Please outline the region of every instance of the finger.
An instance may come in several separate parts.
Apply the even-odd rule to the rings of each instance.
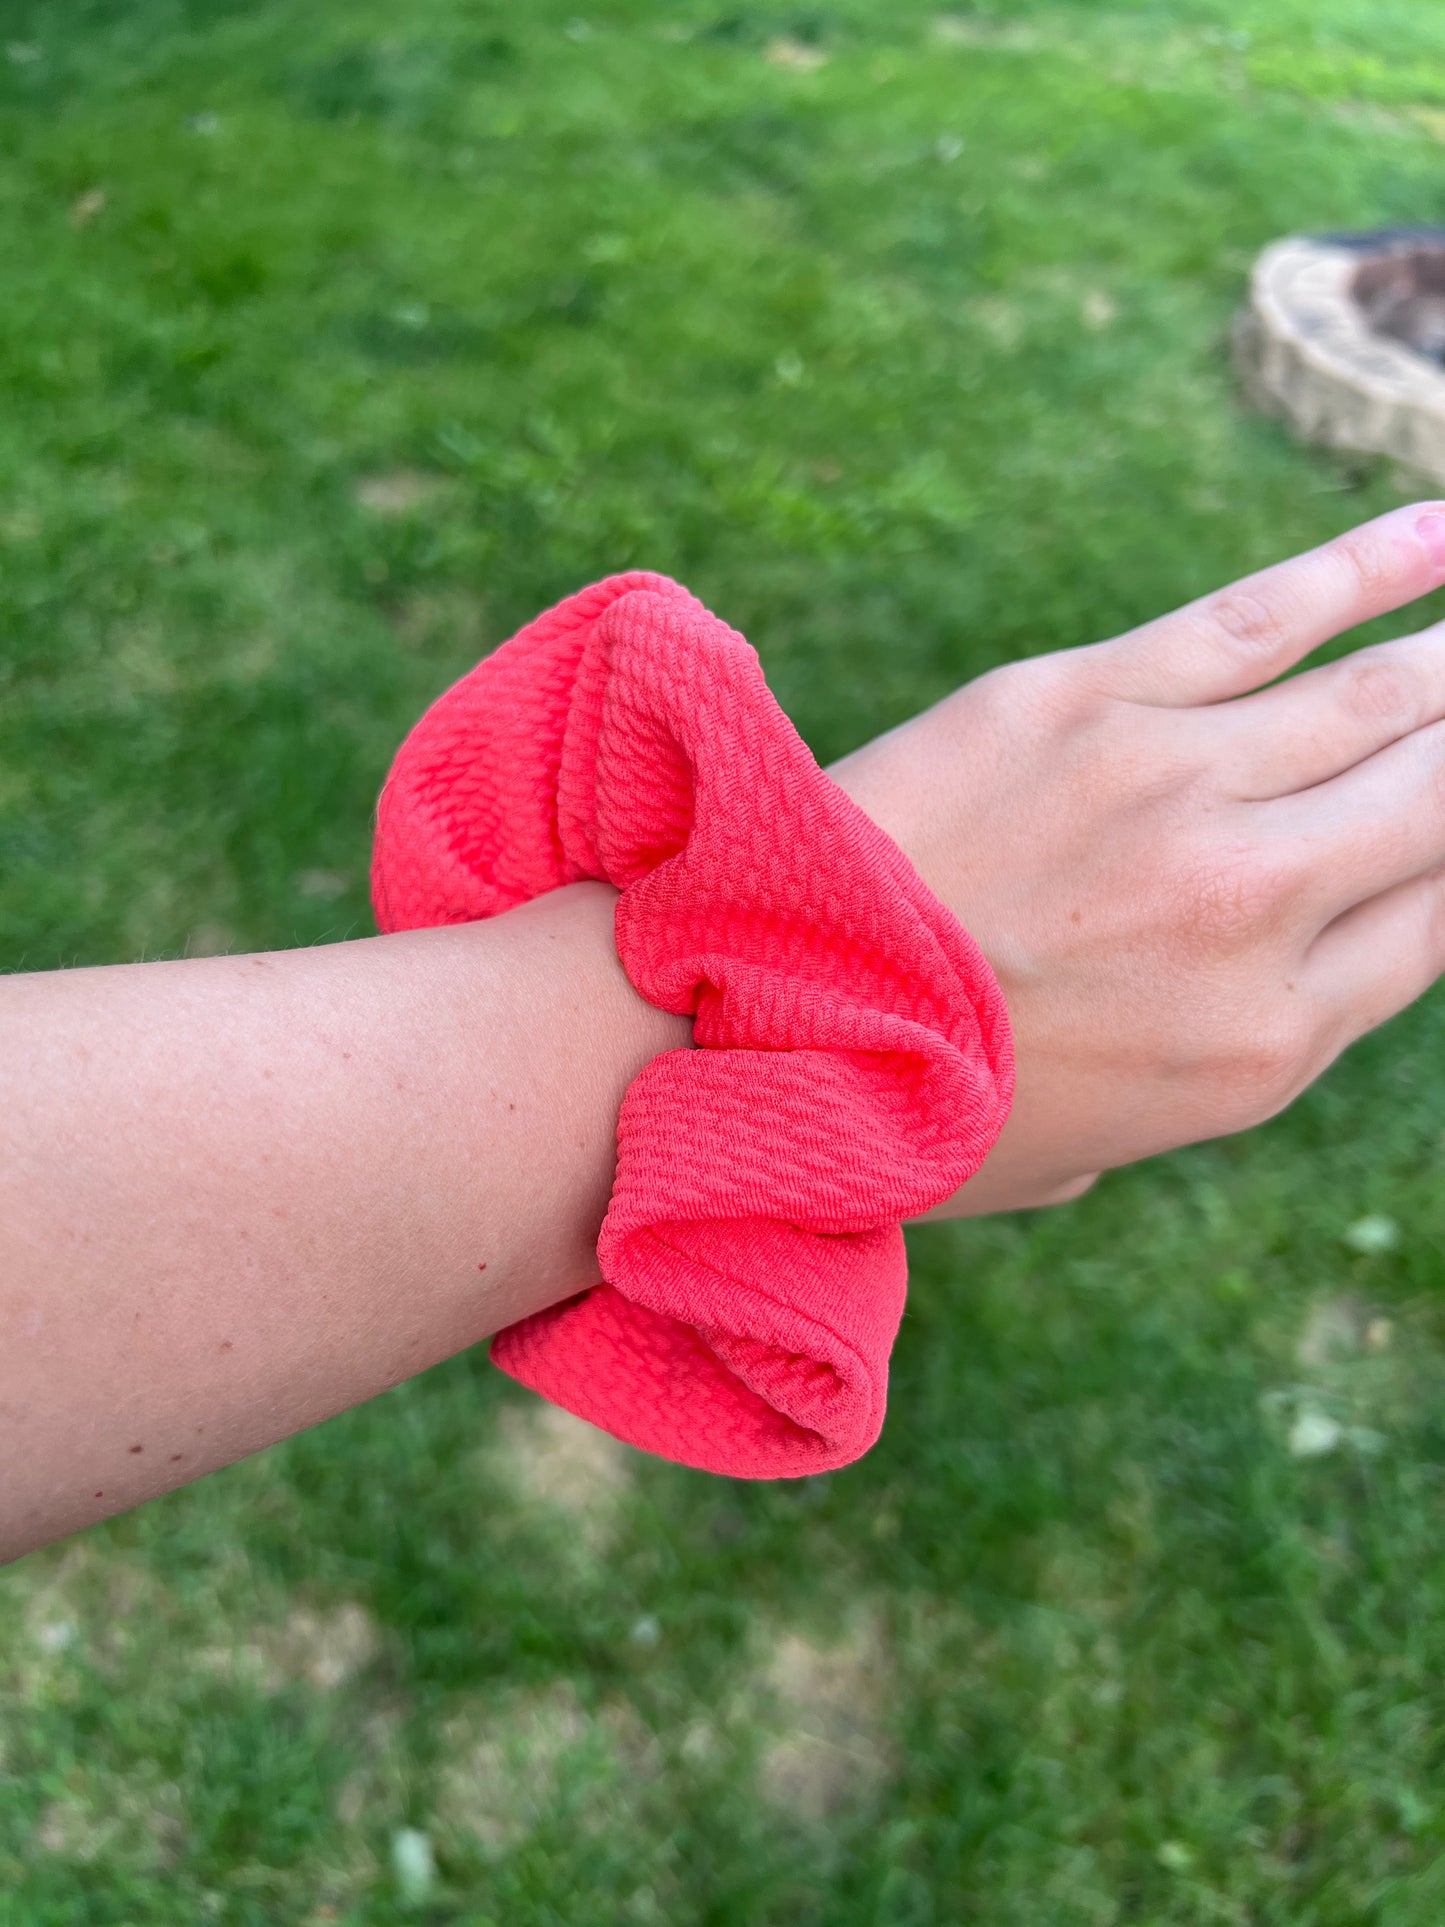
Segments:
[[[1445,622],[1406,637],[1377,645],[1211,711],[1209,727],[1218,732],[1210,763],[1231,773],[1241,799],[1263,801],[1319,785],[1416,730],[1445,717]]]
[[[1445,723],[1435,723],[1413,733],[1321,786],[1262,806],[1267,831],[1293,845],[1303,866],[1305,898],[1321,929],[1349,910],[1445,863]]]
[[[1336,1052],[1407,1007],[1433,985],[1445,970],[1445,869],[1436,868],[1346,912],[1323,931],[1307,955],[1306,972],[1311,989],[1336,1011],[1338,1024]]]
[[[1258,573],[1091,651],[1108,692],[1127,700],[1165,706],[1191,706],[1221,701],[1264,686],[1326,641],[1371,618],[1403,606],[1445,583],[1445,501],[1398,510],[1346,533],[1319,548]]]

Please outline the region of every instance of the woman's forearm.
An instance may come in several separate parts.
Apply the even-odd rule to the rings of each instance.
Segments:
[[[626,1085],[655,1054],[690,1042],[690,1025],[646,1004],[629,985],[615,955],[610,888],[583,883],[489,922],[298,951],[0,978],[0,1557],[9,1556],[218,1467],[356,1403],[596,1279],[595,1243],[613,1177],[616,1119]]]

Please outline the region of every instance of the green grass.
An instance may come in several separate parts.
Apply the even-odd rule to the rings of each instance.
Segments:
[[[1278,233],[1445,217],[1445,11],[1417,0],[1209,0],[960,7],[942,24],[915,0],[786,4],[421,1],[0,0],[0,968],[32,968],[364,934],[368,815],[392,747],[428,697],[543,604],[603,571],[643,564],[676,573],[754,638],[782,700],[825,759],[998,660],[1104,635],[1400,500],[1387,468],[1303,452],[1239,407],[1225,344],[1249,259]],[[319,1923],[832,1927],[1435,1927],[1445,1911],[1445,1004],[1434,998],[1364,1047],[1267,1131],[1112,1178],[1072,1211],[919,1233],[885,1440],[863,1464],[829,1479],[757,1489],[580,1451],[476,1355],[317,1431],[0,1577],[0,1927]],[[436,1878],[410,1900],[391,1858],[398,1829],[427,1834]],[[1393,1249],[1362,1256],[1344,1235],[1366,1213],[1399,1227]],[[1297,1457],[1290,1432],[1313,1413],[1341,1428],[1333,1451]]]

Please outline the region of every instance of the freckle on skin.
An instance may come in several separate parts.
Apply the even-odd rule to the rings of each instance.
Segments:
[[[183,1456],[182,1454],[178,1453],[169,1456],[169,1463],[174,1464],[180,1462]]]
[[[141,1454],[144,1449],[143,1444],[135,1444],[130,1447],[129,1451],[131,1455]]]
[[[93,1495],[97,1499],[102,1499],[104,1495],[103,1491],[98,1491]]]

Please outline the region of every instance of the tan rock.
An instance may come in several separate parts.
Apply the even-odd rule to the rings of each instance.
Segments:
[[[1284,417],[1302,438],[1326,446],[1388,455],[1436,482],[1445,482],[1445,370],[1425,353],[1380,330],[1382,315],[1389,325],[1411,326],[1408,304],[1432,298],[1428,286],[1391,298],[1395,282],[1408,272],[1428,281],[1420,263],[1435,256],[1445,276],[1445,237],[1435,244],[1418,237],[1382,238],[1378,246],[1297,236],[1272,244],[1254,264],[1247,304],[1236,320],[1235,362],[1254,403]]]

